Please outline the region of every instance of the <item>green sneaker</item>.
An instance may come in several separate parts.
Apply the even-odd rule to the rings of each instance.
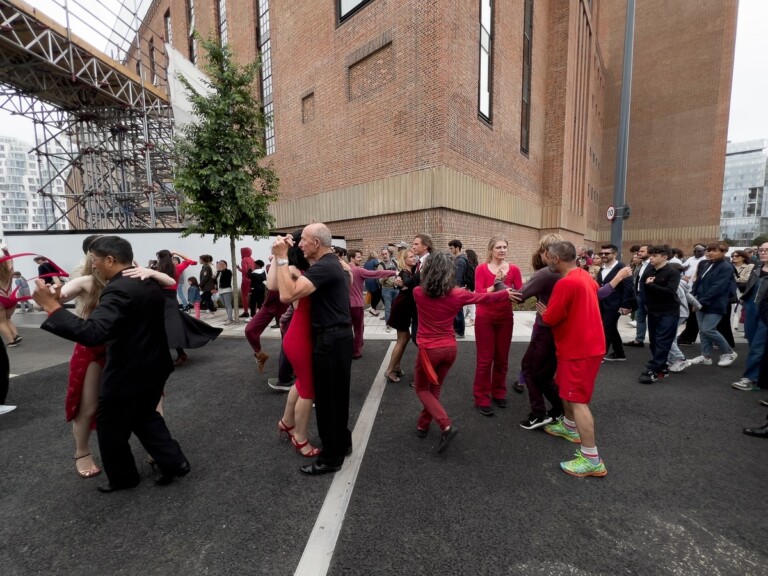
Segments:
[[[544,427],[544,431],[550,435],[564,438],[569,441],[575,443],[581,443],[581,439],[579,433],[568,429],[560,419],[554,423],[548,425]]]
[[[600,477],[607,475],[607,471],[602,458],[597,465],[592,464],[579,450],[575,454],[576,458],[572,460],[561,462],[560,466],[563,471],[571,475],[579,477],[593,476]]]

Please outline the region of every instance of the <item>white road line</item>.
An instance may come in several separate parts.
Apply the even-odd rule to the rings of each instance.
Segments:
[[[325,499],[294,576],[323,576],[327,573],[365,451],[385,387],[385,372],[395,343],[391,342],[363,406],[352,434],[353,454],[345,459],[342,470],[336,473]]]

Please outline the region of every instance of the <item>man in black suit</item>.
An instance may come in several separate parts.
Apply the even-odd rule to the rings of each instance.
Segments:
[[[605,361],[626,361],[622,340],[617,327],[618,321],[621,315],[630,313],[634,304],[634,290],[631,276],[620,283],[610,295],[600,301],[600,307],[606,343],[606,350]],[[618,248],[610,243],[601,246],[599,254],[602,260],[602,267],[596,278],[600,287],[608,283],[615,277],[617,272],[627,265],[616,260]],[[613,352],[609,352],[613,347]]]
[[[172,438],[163,418],[156,410],[168,377],[174,368],[168,347],[165,328],[164,299],[160,286],[153,280],[140,280],[123,276],[123,271],[132,267],[133,255],[131,245],[125,240],[116,236],[104,236],[95,240],[88,248],[94,271],[108,281],[97,306],[86,320],[76,317],[61,306],[58,287],[52,289],[38,279],[34,299],[49,315],[41,327],[50,332],[86,346],[107,345],[107,353],[98,403],[97,432],[101,457],[109,482],[97,488],[104,493],[136,487],[140,480],[129,443],[130,434],[134,433],[162,471],[158,484],[165,485],[189,472],[189,465],[177,442]]]

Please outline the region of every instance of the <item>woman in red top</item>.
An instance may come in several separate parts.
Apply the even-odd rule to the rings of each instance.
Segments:
[[[456,358],[457,348],[453,327],[453,319],[463,306],[474,303],[492,305],[496,304],[510,306],[511,291],[504,290],[493,293],[474,293],[455,287],[455,264],[448,254],[438,252],[431,255],[421,273],[420,286],[414,289],[413,294],[419,319],[419,343],[415,369],[415,390],[424,407],[418,420],[417,435],[422,438],[427,436],[430,424],[435,418],[442,431],[438,452],[443,452],[458,432],[439,401],[442,383]]]
[[[513,305],[509,302],[496,302],[476,305],[475,330],[477,357],[476,371],[473,388],[475,405],[480,413],[485,416],[492,416],[491,400],[500,408],[506,408],[506,378],[513,326]],[[475,292],[488,293],[509,288],[519,290],[522,286],[522,275],[518,267],[506,261],[508,242],[503,236],[495,236],[490,239],[485,263],[479,265],[475,272]]]

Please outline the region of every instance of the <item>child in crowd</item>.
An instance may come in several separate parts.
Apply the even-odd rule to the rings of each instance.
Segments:
[[[201,294],[197,278],[193,276],[188,278],[188,282],[189,286],[187,296],[188,304],[185,310],[188,312],[194,309],[196,318],[200,318]]]

